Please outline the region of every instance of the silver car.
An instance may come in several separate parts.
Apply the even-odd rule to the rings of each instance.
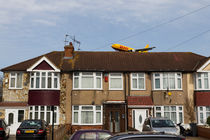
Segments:
[[[175,124],[171,120],[166,118],[162,118],[158,117],[159,118],[152,117],[148,117],[150,118],[145,119],[143,126],[143,127],[142,131],[147,131],[158,132],[162,132],[170,134],[180,135],[180,130],[176,128]]]

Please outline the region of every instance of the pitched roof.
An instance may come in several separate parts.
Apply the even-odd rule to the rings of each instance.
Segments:
[[[73,59],[63,59],[64,55],[64,51],[55,51],[23,62],[1,69],[1,71],[25,71],[37,61],[44,56],[46,57],[62,71],[110,71],[117,72],[130,71],[130,72],[139,71],[194,71],[202,63],[200,62],[206,61],[207,57],[188,52],[154,52],[144,53],[132,52],[134,53],[126,52],[95,52],[75,51]]]
[[[128,105],[133,106],[131,105],[136,105],[149,106],[153,105],[153,102],[151,97],[149,96],[128,96]]]

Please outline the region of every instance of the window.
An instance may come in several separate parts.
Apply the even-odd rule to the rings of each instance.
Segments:
[[[123,78],[122,73],[110,73],[109,76],[109,89],[112,90],[123,90]]]
[[[204,73],[196,73],[196,77],[195,75],[196,79],[195,77],[196,81],[195,79],[196,90],[209,90],[210,88],[210,73],[206,72],[202,72]]]
[[[22,122],[24,119],[24,110],[18,110],[18,122]]]
[[[182,88],[182,77],[181,73],[153,73],[153,89],[156,90],[168,90],[166,89],[173,90],[181,90]]]
[[[171,119],[175,124],[180,123],[184,122],[183,121],[183,107],[181,106],[156,106],[155,109],[155,117],[165,117]]]
[[[59,73],[50,72],[44,71],[40,71],[42,72],[32,72],[30,75],[30,89],[59,89]]]
[[[10,74],[10,84],[9,84],[11,89],[21,89],[22,87],[22,73],[18,72],[13,72],[11,73]]]
[[[145,74],[143,73],[132,73],[131,76],[131,89],[134,90],[145,90]]]
[[[102,89],[102,73],[100,72],[75,72],[73,75],[73,89]]]
[[[198,108],[198,113],[197,111],[198,115],[198,124],[206,124],[207,119],[210,115],[210,106],[198,106],[197,110]]]
[[[52,120],[53,112],[51,110],[51,106],[30,106],[29,109],[29,118],[32,119],[42,119],[46,121],[47,123],[52,124]],[[54,106],[54,122],[55,124],[59,124],[59,110],[58,106]]]
[[[102,106],[95,106],[89,105],[85,105],[83,106],[74,106],[72,107],[73,109],[72,115],[73,119],[73,124],[84,125],[101,125],[102,123]]]

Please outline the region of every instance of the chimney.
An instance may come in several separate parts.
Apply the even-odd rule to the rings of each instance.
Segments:
[[[74,47],[71,41],[68,46],[67,44],[64,48],[64,59],[72,59],[74,54]]]

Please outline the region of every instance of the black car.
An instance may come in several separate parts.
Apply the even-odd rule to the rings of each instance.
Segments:
[[[0,119],[0,140],[3,140],[9,137],[10,128],[9,130],[9,128],[3,119]]]
[[[136,133],[130,132],[132,133],[127,132],[129,133],[117,134],[115,135],[106,139],[107,140],[185,140],[185,137],[172,134],[168,134],[161,132],[163,133],[157,132],[158,133],[153,132],[145,133]]]
[[[47,123],[43,120],[24,120],[20,125],[16,132],[16,140],[35,139],[39,139],[43,140],[47,139]]]

